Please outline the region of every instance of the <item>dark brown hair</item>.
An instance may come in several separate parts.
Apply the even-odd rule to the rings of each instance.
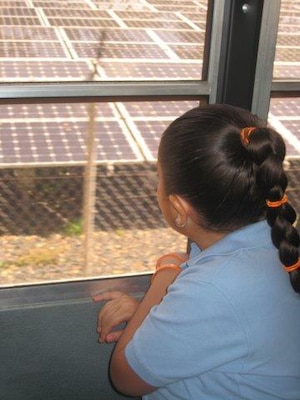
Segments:
[[[273,201],[280,200],[284,194],[287,186],[287,177],[282,166],[285,156],[285,145],[281,136],[274,129],[269,128],[254,115],[246,110],[227,105],[207,105],[192,109],[174,121],[164,132],[160,143],[158,156],[164,178],[166,194],[178,194],[185,198],[199,214],[202,226],[209,230],[229,232],[266,218],[271,228],[272,241],[278,249],[281,262],[286,266],[292,265],[298,261],[299,235],[293,225],[296,218],[295,209],[288,203],[272,209],[266,206],[266,199]],[[300,293],[300,269],[289,273],[293,288]],[[249,145],[242,142],[240,132],[244,127],[256,127],[249,139]]]

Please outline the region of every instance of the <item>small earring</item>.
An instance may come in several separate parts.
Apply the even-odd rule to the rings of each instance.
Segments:
[[[178,217],[175,219],[175,226],[178,228],[184,228],[185,226],[185,222],[182,222],[180,216],[176,216]]]

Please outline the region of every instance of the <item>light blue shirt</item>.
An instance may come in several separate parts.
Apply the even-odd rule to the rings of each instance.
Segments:
[[[196,245],[192,245],[191,259],[183,265],[183,270],[169,289],[162,302],[153,308],[126,348],[126,358],[133,369],[144,381],[159,388],[143,398],[147,399],[242,400],[300,399],[300,297],[291,287],[288,274],[284,271],[278,258],[278,252],[271,242],[269,225],[264,221],[246,227],[232,233],[202,252]]]

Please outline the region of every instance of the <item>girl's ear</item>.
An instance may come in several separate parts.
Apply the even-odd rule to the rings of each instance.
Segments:
[[[189,214],[190,216],[191,207],[181,196],[173,194],[169,196],[169,203],[170,201],[172,215],[174,219],[174,223],[177,228],[184,228],[187,222],[188,218]]]

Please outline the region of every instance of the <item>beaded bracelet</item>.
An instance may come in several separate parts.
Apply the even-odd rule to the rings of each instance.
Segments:
[[[154,273],[151,278],[151,283],[152,283],[154,279],[161,270],[170,269],[177,270],[175,271],[181,272],[181,267],[176,264],[165,264],[164,266],[158,267]]]

